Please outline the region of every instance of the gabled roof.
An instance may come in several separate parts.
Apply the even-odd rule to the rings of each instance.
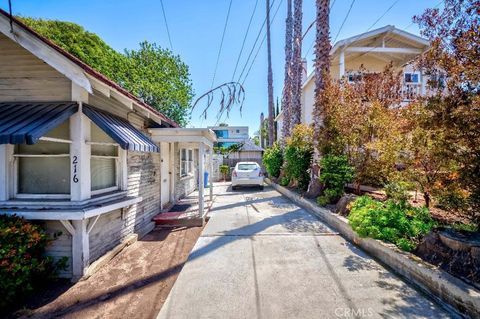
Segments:
[[[246,140],[242,145],[240,148],[240,151],[256,151],[261,152],[265,150],[261,147],[255,144],[250,140]]]
[[[152,114],[153,117],[156,117],[174,127],[180,126],[176,122],[169,118],[128,91],[65,50],[41,35],[14,17],[12,17],[13,35],[10,29],[10,15],[0,8],[0,32],[16,42],[31,53],[39,58],[75,83],[89,92],[93,93],[92,86],[92,82],[97,81],[112,89],[114,93],[119,94],[122,98],[127,99],[133,104],[146,111],[148,115]],[[51,60],[51,55],[55,55],[61,58],[55,61]]]
[[[429,46],[429,41],[421,37],[405,31],[399,29],[392,25],[389,25],[373,30],[357,35],[338,41],[332,48],[329,55],[334,55],[339,48],[348,46],[355,42],[363,40],[377,36],[384,33],[393,34],[400,36],[424,46]]]

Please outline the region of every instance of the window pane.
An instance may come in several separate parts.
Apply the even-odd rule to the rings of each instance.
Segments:
[[[239,164],[238,166],[238,170],[253,170],[257,169],[257,165],[255,164]]]
[[[187,173],[187,162],[185,161],[181,161],[181,176],[185,176]]]
[[[193,150],[188,150],[188,159],[189,161],[193,161]]]
[[[181,159],[182,161],[186,160],[186,149],[181,149]]]
[[[118,156],[118,146],[108,145],[91,145],[91,153],[92,155],[103,156]]]
[[[98,190],[116,186],[116,159],[104,158],[91,158],[91,190]]]
[[[70,194],[70,157],[51,158],[45,157],[43,158],[18,158],[19,162],[18,168],[19,172],[18,185],[18,193],[37,194]]]

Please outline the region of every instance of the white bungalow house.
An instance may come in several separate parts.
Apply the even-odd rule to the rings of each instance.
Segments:
[[[411,62],[416,57],[429,48],[429,42],[423,38],[396,28],[391,25],[387,26],[348,38],[335,43],[330,52],[331,62],[331,69],[330,74],[333,79],[343,79],[350,82],[359,81],[359,73],[362,68],[364,72],[381,73],[390,62],[396,70],[403,71],[403,94],[406,102],[414,96],[426,94],[427,77],[423,74],[422,70],[417,70]],[[313,71],[303,83],[301,100],[302,106],[302,123],[309,125],[313,123],[312,113],[314,104],[314,91],[315,87]],[[282,138],[283,111],[277,117],[278,138]]]
[[[198,188],[200,195],[199,219],[204,220],[203,200],[204,184],[203,170],[207,168],[207,154],[213,154],[213,144],[217,139],[210,129],[182,129],[173,121],[17,20],[0,9],[0,213],[17,215],[43,224],[48,233],[59,235],[47,248],[47,253],[55,258],[68,257],[68,267],[61,275],[76,280],[85,275],[90,265],[108,251],[137,236],[141,237],[154,228],[152,217],[160,213],[161,209]]]

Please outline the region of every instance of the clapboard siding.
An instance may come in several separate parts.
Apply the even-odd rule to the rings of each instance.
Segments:
[[[145,123],[143,118],[137,114],[132,111],[128,109],[122,104],[112,98],[109,98],[94,90],[94,94],[89,95],[88,103],[93,106],[128,120],[132,125],[139,129],[144,129]]]
[[[57,261],[64,257],[68,258],[67,263],[67,268],[59,271],[59,276],[63,278],[70,278],[72,275],[72,237],[70,234],[59,221],[44,221],[43,225],[50,238],[52,239],[46,248],[46,254],[52,257],[54,261]]]
[[[4,35],[0,33],[0,101],[58,101],[71,99],[71,81],[41,60]]]

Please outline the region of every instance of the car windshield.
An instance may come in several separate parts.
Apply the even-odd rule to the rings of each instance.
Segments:
[[[255,170],[257,167],[257,165],[255,164],[239,164],[238,166],[238,170]]]

